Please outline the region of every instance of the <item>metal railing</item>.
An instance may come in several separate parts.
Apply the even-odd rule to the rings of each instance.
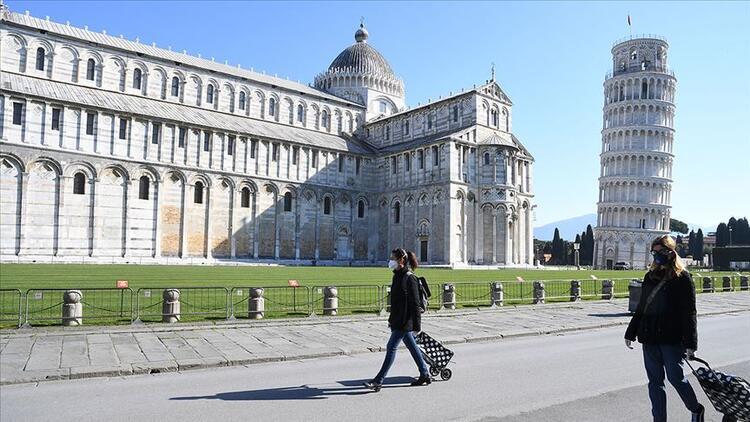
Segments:
[[[23,293],[18,289],[0,289],[0,323],[8,323],[12,322],[19,327],[23,324],[23,314],[22,301]]]
[[[617,69],[610,71],[605,74],[605,81],[613,77],[625,74],[640,72],[656,72],[674,76],[674,71],[666,65],[655,65],[651,64],[647,65],[643,64],[636,65],[630,65],[623,67],[618,66]]]
[[[669,41],[663,36],[654,34],[640,34],[632,35],[632,34],[628,37],[624,37],[615,41],[612,45],[612,47],[625,42],[638,39],[655,39],[667,42]]]
[[[380,285],[343,285],[341,286],[336,286],[338,303],[337,312],[347,314],[360,313],[379,312],[385,308],[384,295]],[[320,311],[324,312],[332,310],[325,307],[324,294],[326,287],[320,286],[314,286],[311,291],[310,298],[310,305],[313,313]]]
[[[160,320],[172,314],[164,313],[163,308],[164,303],[163,292],[169,289],[179,289],[180,320],[190,320],[203,319],[208,320],[229,319],[230,315],[229,296],[229,290],[224,287],[169,287],[163,288],[153,287],[151,288],[138,288],[136,295],[136,320],[141,322],[156,319]]]
[[[446,307],[442,296],[445,291],[448,284],[453,284],[455,291],[455,302],[456,307],[488,307],[492,305],[491,288],[491,283],[487,282],[477,283],[479,282],[459,282],[457,283],[445,283],[440,286],[441,307]]]
[[[309,316],[312,312],[310,296],[310,288],[303,286],[296,287],[280,286],[272,287],[235,287],[231,289],[230,296],[230,317],[239,318],[248,318],[249,312],[249,302],[251,289],[259,288],[263,289],[264,307],[264,317],[280,317]]]
[[[82,318],[83,322],[90,319],[108,321],[115,323],[132,322],[134,318],[133,305],[133,291],[128,288],[124,289],[108,288],[88,288],[84,289],[28,289],[25,295],[25,314],[24,325],[34,325],[41,322],[62,321],[62,307],[64,303],[63,296],[67,291],[76,290],[81,291]]]

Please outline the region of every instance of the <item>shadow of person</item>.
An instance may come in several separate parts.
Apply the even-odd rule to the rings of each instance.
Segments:
[[[340,396],[350,396],[366,394],[372,391],[364,388],[363,383],[370,381],[368,378],[359,380],[348,380],[336,382],[343,387],[331,387],[323,386],[319,387],[306,385],[255,390],[223,392],[212,395],[195,396],[173,397],[169,400],[181,401],[188,400],[220,400],[235,401],[242,400],[246,401],[285,400],[317,400]],[[407,386],[415,379],[410,377],[392,377],[385,380],[383,388],[395,388]]]
[[[594,313],[588,314],[588,316],[606,318],[628,317],[632,317],[632,314],[628,312],[622,312],[620,313]]]

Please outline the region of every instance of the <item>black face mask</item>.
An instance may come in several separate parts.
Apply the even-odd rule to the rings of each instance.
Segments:
[[[668,252],[660,252],[652,251],[653,259],[655,264],[660,265],[666,265],[670,263],[670,253]]]

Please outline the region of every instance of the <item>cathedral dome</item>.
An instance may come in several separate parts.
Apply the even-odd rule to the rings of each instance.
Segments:
[[[356,43],[343,50],[333,61],[328,68],[328,72],[334,72],[341,71],[365,74],[372,74],[384,77],[396,78],[390,65],[381,54],[367,43],[369,34],[362,23],[355,34]]]

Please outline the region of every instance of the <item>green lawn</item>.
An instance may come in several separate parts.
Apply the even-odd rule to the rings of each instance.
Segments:
[[[161,320],[163,288],[180,288],[182,320],[224,320],[229,314],[239,318],[248,318],[249,287],[265,287],[265,318],[299,316],[323,313],[323,293],[321,287],[333,285],[339,287],[339,314],[376,313],[385,306],[391,274],[387,268],[367,267],[170,266],[136,265],[21,264],[2,264],[0,268],[0,289],[21,289],[20,305],[23,314],[27,313],[33,325],[59,324],[64,289],[79,289],[83,291],[84,315],[85,324],[129,323],[137,314],[144,322],[155,322]],[[615,294],[619,297],[626,297],[629,278],[642,278],[643,271],[537,270],[506,269],[502,270],[457,270],[423,268],[416,272],[427,278],[434,292],[430,307],[437,310],[441,305],[441,283],[456,283],[456,301],[458,307],[478,307],[491,305],[490,282],[503,281],[506,305],[532,303],[532,281],[544,280],[548,302],[569,300],[571,279],[582,280],[582,296],[586,299],[599,299],[602,279],[616,279]],[[19,307],[19,294],[11,291],[0,292],[0,326],[13,326]],[[130,290],[121,291],[114,290],[116,280],[129,280]],[[301,289],[285,288],[291,278],[299,281]],[[715,278],[724,273],[705,273]]]

